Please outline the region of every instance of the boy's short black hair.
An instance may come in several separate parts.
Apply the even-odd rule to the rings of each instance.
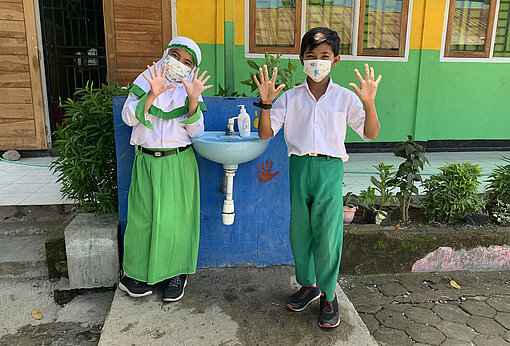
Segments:
[[[323,43],[327,43],[331,48],[335,56],[339,55],[340,44],[340,40],[337,32],[325,27],[317,27],[309,30],[303,37],[301,43],[301,52],[300,54],[302,57],[307,49],[312,50],[318,46]]]

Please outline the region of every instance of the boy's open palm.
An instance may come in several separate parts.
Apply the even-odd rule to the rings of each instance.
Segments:
[[[259,73],[260,83],[255,74],[253,77],[258,89],[260,98],[263,104],[268,104],[273,102],[273,101],[278,95],[283,88],[285,88],[285,84],[281,84],[278,88],[275,88],[275,85],[277,77],[277,69],[275,66],[272,77],[270,80],[268,73],[267,65],[264,65],[263,69],[259,67]]]
[[[374,101],[379,83],[382,79],[382,75],[378,76],[377,80],[373,80],[375,79],[374,69],[367,64],[365,64],[365,79],[363,79],[361,75],[357,69],[354,70],[360,84],[359,88],[354,82],[349,84],[354,90],[363,103],[368,102]]]
[[[198,100],[198,98],[202,92],[214,86],[212,84],[205,86],[205,84],[211,76],[206,76],[207,71],[205,71],[198,77],[197,77],[200,69],[197,67],[194,74],[191,82],[187,82],[181,78],[181,82],[182,82],[185,88],[188,95],[189,100]]]
[[[147,80],[150,85],[152,94],[156,97],[168,90],[177,86],[175,84],[167,85],[165,83],[165,77],[166,65],[164,65],[161,74],[158,73],[157,67],[155,62],[153,62],[154,73],[151,68],[151,66],[147,65],[150,74],[150,78],[143,74],[143,77]]]

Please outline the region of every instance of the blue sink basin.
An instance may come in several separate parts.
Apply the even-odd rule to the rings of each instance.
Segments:
[[[235,170],[239,164],[253,160],[262,154],[266,149],[269,143],[269,139],[261,140],[256,132],[251,132],[250,136],[244,138],[240,137],[238,132],[228,136],[223,131],[206,131],[203,135],[192,139],[194,149],[199,155],[217,163],[223,164],[224,169]]]

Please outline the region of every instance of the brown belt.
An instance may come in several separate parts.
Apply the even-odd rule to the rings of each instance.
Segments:
[[[166,151],[158,151],[150,150],[142,147],[138,147],[143,153],[151,155],[155,157],[162,157],[176,154],[176,153],[185,151],[193,145],[189,144],[187,145],[179,148]]]

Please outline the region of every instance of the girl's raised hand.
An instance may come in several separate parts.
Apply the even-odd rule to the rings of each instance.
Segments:
[[[181,77],[181,81],[185,87],[188,97],[190,101],[194,100],[196,101],[203,91],[204,91],[214,86],[212,85],[205,85],[205,84],[211,76],[206,76],[207,71],[205,71],[198,77],[197,77],[200,69],[197,67],[194,74],[192,81],[189,83],[184,80]]]
[[[150,74],[150,78],[143,74],[143,76],[149,83],[151,88],[150,93],[152,93],[155,98],[164,92],[172,88],[174,88],[177,86],[175,84],[165,85],[165,77],[166,65],[163,66],[161,74],[158,73],[157,67],[155,62],[153,62],[153,66],[154,72],[152,71],[151,66],[147,65]]]
[[[254,74],[253,78],[257,86],[262,103],[267,104],[272,103],[273,101],[278,95],[283,88],[285,88],[285,84],[281,84],[278,88],[275,88],[275,85],[277,77],[277,69],[275,66],[272,77],[270,80],[268,73],[267,65],[264,65],[263,68],[259,68],[259,74],[260,82]]]
[[[377,80],[373,80],[375,79],[374,69],[367,64],[365,64],[365,78],[364,80],[356,68],[354,71],[360,84],[359,88],[354,82],[349,84],[354,90],[363,103],[368,102],[374,101],[379,83],[382,79],[382,75],[378,76]]]

